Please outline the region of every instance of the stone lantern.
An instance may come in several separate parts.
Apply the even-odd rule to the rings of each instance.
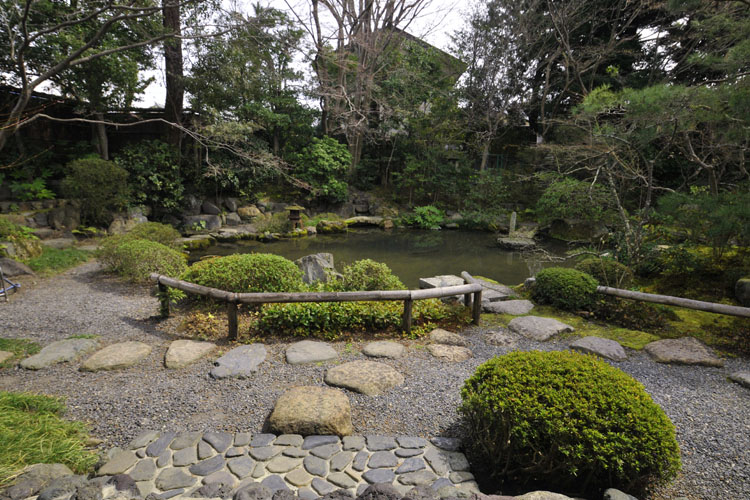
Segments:
[[[305,210],[304,207],[297,205],[291,205],[286,207],[286,210],[289,211],[289,219],[292,225],[292,230],[298,229],[302,229],[301,212]]]

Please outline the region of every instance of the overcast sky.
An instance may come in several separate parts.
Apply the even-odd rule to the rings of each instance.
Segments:
[[[407,30],[412,34],[421,38],[440,49],[447,50],[451,44],[450,35],[462,26],[463,18],[466,12],[474,2],[470,0],[432,0],[429,5]],[[164,103],[165,93],[163,68],[147,73],[156,79],[146,90],[144,96],[135,104],[139,106],[148,107],[154,106],[161,107]],[[288,10],[287,3],[283,0],[265,0],[258,3],[284,10]],[[290,4],[300,13],[305,12],[305,6],[310,4],[305,0],[289,0]],[[238,5],[246,5],[245,12],[252,12],[251,2],[244,2],[240,1]],[[163,61],[158,61],[159,65],[163,67]]]

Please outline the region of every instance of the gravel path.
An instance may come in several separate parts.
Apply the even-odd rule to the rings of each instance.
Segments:
[[[185,369],[174,371],[163,369],[163,358],[170,341],[178,337],[160,331],[151,316],[158,312],[158,303],[147,288],[126,284],[100,273],[97,263],[90,262],[59,276],[41,280],[0,306],[0,325],[3,337],[32,339],[42,345],[77,334],[97,334],[102,344],[131,340],[144,341],[155,347],[147,360],[130,369],[113,372],[84,373],[67,364],[36,372],[19,369],[0,370],[0,390],[35,391],[67,397],[70,417],[89,422],[94,435],[105,440],[105,446],[123,445],[144,429],[178,431],[186,430],[261,431],[277,397],[292,385],[322,385],[326,365],[290,366],[282,358],[287,343],[269,343],[269,357],[253,380],[214,380],[209,377],[210,361],[203,361]],[[639,380],[675,423],[682,452],[683,474],[672,486],[655,494],[653,498],[746,498],[750,488],[750,391],[726,380],[729,373],[750,369],[750,359],[728,359],[724,368],[685,367],[653,363],[644,353],[630,351],[628,360],[615,365]],[[484,342],[484,329],[471,327],[465,331],[475,357],[467,361],[449,365],[430,356],[422,342],[404,341],[409,356],[389,363],[406,376],[406,384],[381,396],[371,397],[350,393],[355,433],[418,436],[457,435],[459,422],[456,413],[461,385],[481,362],[510,350],[506,347],[491,346]],[[360,352],[364,342],[333,343],[342,361],[365,358]],[[521,349],[559,350],[567,348],[567,341],[539,343],[522,339],[515,347]]]

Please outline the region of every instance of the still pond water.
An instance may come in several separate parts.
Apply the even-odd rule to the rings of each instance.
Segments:
[[[367,258],[386,263],[408,288],[418,288],[418,278],[447,274],[459,275],[462,271],[491,278],[508,285],[515,285],[522,282],[541,268],[553,264],[540,262],[536,259],[522,258],[520,254],[499,249],[495,241],[497,236],[486,232],[396,230],[388,232],[380,230],[350,230],[347,234],[324,235],[266,243],[249,240],[232,243],[221,243],[202,251],[191,252],[191,260],[195,260],[204,255],[227,255],[235,253],[272,253],[294,260],[306,255],[322,252],[333,253],[335,267],[340,271],[344,266],[357,260]],[[544,247],[555,255],[561,254],[565,247]]]

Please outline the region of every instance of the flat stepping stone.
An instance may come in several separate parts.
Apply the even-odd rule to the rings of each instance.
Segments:
[[[374,341],[365,345],[362,351],[364,355],[371,357],[396,359],[402,357],[405,351],[405,347],[401,343],[390,341]]]
[[[617,342],[613,340],[594,336],[588,336],[577,340],[570,344],[571,349],[581,352],[592,354],[615,361],[624,361],[627,357],[624,348]]]
[[[517,317],[509,322],[508,327],[511,331],[519,334],[536,341],[545,341],[555,335],[565,332],[573,332],[574,328],[555,319],[551,318],[532,316]]]
[[[404,377],[392,367],[383,363],[371,361],[357,360],[327,370],[325,378],[326,383],[333,386],[342,387],[370,396],[380,395],[387,390],[404,383]]]
[[[275,404],[274,409],[269,419],[269,426],[275,432],[283,434],[318,435],[323,436],[334,435],[343,436],[352,434],[353,430],[351,418],[351,406],[348,398],[343,391],[324,387],[312,386],[293,387],[278,398]]]
[[[233,378],[248,378],[254,374],[258,369],[260,364],[264,361],[267,355],[267,351],[264,345],[260,344],[251,344],[237,347],[233,349],[215,361],[215,368],[211,370],[210,374],[214,379]]]
[[[508,301],[483,303],[483,311],[488,313],[518,315],[516,316],[527,314],[534,308],[534,304],[530,301],[526,300],[506,300]]]
[[[96,340],[92,339],[66,339],[54,342],[42,348],[40,352],[21,361],[20,366],[26,369],[34,370],[38,370],[46,368],[55,364],[72,361],[81,355],[89,353],[95,350],[98,344]]]
[[[503,328],[498,331],[489,333],[485,335],[485,342],[490,345],[501,347],[514,347],[517,343],[519,339],[518,334],[512,333],[507,329]]]
[[[721,367],[725,363],[713,353],[712,350],[696,339],[691,337],[684,337],[679,339],[665,339],[649,343],[644,347],[645,351],[649,353],[654,360],[661,363],[667,363]]]
[[[210,342],[203,342],[188,340],[176,340],[171,343],[165,355],[165,367],[172,369],[176,369],[183,368],[197,361],[203,357],[217,346]]]
[[[286,350],[286,362],[293,365],[321,362],[332,360],[338,357],[337,352],[328,344],[324,342],[305,340],[290,345]]]
[[[0,350],[0,364],[3,363],[14,356],[14,352],[4,351]]]
[[[110,345],[95,353],[85,361],[80,368],[81,371],[93,371],[112,370],[126,368],[132,366],[146,358],[152,351],[152,347],[142,342],[130,341]]]
[[[419,289],[425,289],[438,288],[443,287],[464,285],[465,281],[462,277],[454,275],[439,275],[434,277],[422,278],[419,279]]]
[[[750,371],[742,371],[733,373],[729,377],[729,379],[747,388],[750,388]]]
[[[468,346],[469,344],[467,340],[461,335],[438,328],[431,331],[429,335],[430,341],[436,344],[440,344],[456,346]]]
[[[431,344],[427,346],[428,351],[435,357],[445,361],[454,362],[461,362],[473,357],[473,353],[468,348],[461,346],[438,344]]]
[[[493,302],[501,300],[505,300],[516,297],[518,296],[517,292],[505,285],[498,283],[493,283],[489,281],[477,278],[477,281],[483,286],[482,298],[482,302]]]

